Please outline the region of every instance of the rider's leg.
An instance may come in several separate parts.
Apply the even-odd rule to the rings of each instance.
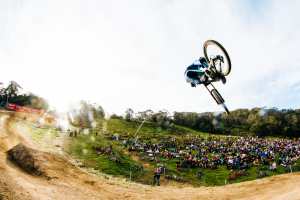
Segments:
[[[197,87],[195,86],[201,83],[201,81],[199,79],[199,72],[191,71],[186,74],[186,78],[187,82],[190,82],[192,87]]]

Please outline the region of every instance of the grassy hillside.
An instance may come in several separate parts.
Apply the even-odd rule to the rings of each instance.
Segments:
[[[228,183],[232,183],[256,179],[259,171],[266,171],[267,176],[289,172],[288,170],[280,165],[275,172],[268,171],[268,166],[252,167],[246,170],[246,174],[233,180],[229,181],[229,176],[232,172],[224,166],[220,166],[216,169],[198,168],[181,168],[179,171],[175,163],[182,161],[180,158],[167,159],[161,156],[157,156],[155,160],[151,159],[144,151],[130,151],[130,145],[135,141],[134,136],[136,130],[140,123],[136,122],[130,122],[120,119],[110,119],[103,124],[107,131],[103,132],[95,129],[88,132],[82,133],[76,137],[66,137],[70,140],[67,152],[74,157],[81,160],[84,166],[97,170],[104,173],[122,177],[138,182],[146,184],[152,184],[153,180],[153,172],[158,163],[165,166],[166,170],[162,177],[161,184],[172,184],[176,182],[190,184],[195,186],[208,185],[223,185]],[[188,140],[193,137],[203,138],[205,141],[210,140],[214,137],[218,137],[225,138],[225,136],[218,136],[196,131],[182,126],[176,126],[166,129],[160,127],[153,123],[145,123],[138,134],[138,143],[156,144],[162,142],[166,143],[175,138],[178,144],[182,146]],[[33,123],[19,122],[17,128],[31,134],[33,141],[43,144],[48,144],[46,147],[56,146],[58,140],[59,141],[64,134],[60,134],[58,130],[48,127],[33,126]],[[294,171],[300,169],[300,162],[299,160],[293,168]],[[114,140],[112,136],[118,136],[120,140]],[[172,152],[172,147],[168,149]],[[201,173],[201,177],[198,177],[199,173]],[[123,141],[127,141],[126,145]]]
[[[135,181],[147,184],[152,184],[153,174],[154,168],[156,167],[156,163],[142,160],[138,154],[134,153],[129,153],[122,143],[123,142],[111,140],[111,136],[117,134],[120,138],[129,140],[134,138],[137,128],[140,124],[140,122],[130,122],[119,119],[111,119],[105,122],[105,125],[107,129],[107,134],[102,134],[82,135],[72,138],[68,151],[72,155],[82,160],[85,166],[95,169],[108,174],[124,177]],[[191,129],[175,125],[174,127],[168,129],[164,129],[152,123],[146,122],[138,133],[139,140],[146,141],[154,143],[159,141],[164,138],[175,137],[180,137],[190,135],[201,135],[204,137],[208,137],[207,133],[198,132]],[[172,171],[176,173],[173,169],[175,163],[169,162],[170,173]],[[97,130],[93,131],[97,133]]]
[[[204,185],[224,185],[224,184],[256,179],[259,171],[267,171],[269,167],[252,167],[246,171],[245,175],[230,181],[227,179],[232,172],[224,166],[218,167],[217,169],[195,168],[186,168],[179,170],[176,167],[176,163],[180,161],[180,158],[166,159],[162,157],[158,157],[154,160],[150,158],[144,152],[128,151],[128,144],[124,144],[124,141],[134,141],[134,135],[140,123],[136,122],[130,122],[120,119],[111,119],[106,122],[106,135],[99,132],[96,136],[95,129],[93,134],[81,135],[72,139],[69,150],[70,154],[82,160],[85,166],[90,167],[105,173],[123,177],[139,182],[147,184],[152,184],[153,172],[158,163],[165,166],[166,170],[162,179],[163,184],[171,181],[183,182],[197,186]],[[138,142],[153,144],[163,141],[168,141],[172,138],[176,138],[178,142],[184,144],[184,141],[193,136],[197,136],[208,140],[213,136],[206,133],[200,132],[181,126],[173,126],[172,128],[164,129],[152,123],[145,123],[138,134]],[[287,171],[280,165],[275,172],[268,171],[265,175],[266,176],[284,173]],[[113,140],[111,136],[118,136],[119,140]],[[197,176],[200,172],[201,176]],[[165,177],[169,178],[167,181]]]

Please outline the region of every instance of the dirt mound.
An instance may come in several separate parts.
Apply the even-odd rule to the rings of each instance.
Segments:
[[[40,176],[44,174],[45,174],[41,169],[40,160],[36,158],[38,158],[38,152],[30,148],[29,148],[22,144],[18,144],[18,145],[14,147],[7,152],[8,156],[8,159],[12,161],[12,162],[16,164],[21,168],[27,172],[31,174]]]
[[[78,168],[68,161],[65,157],[48,152],[45,152],[30,148],[25,145],[21,143],[11,149],[7,153],[7,157],[10,161],[29,174],[44,177],[48,179],[48,180],[58,178],[59,176],[66,177],[72,173],[83,173]]]

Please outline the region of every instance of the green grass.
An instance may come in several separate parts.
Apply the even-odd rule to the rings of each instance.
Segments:
[[[129,156],[124,153],[122,148],[117,144],[108,140],[101,136],[80,135],[79,137],[73,138],[68,150],[69,153],[75,157],[81,159],[86,167],[93,168],[102,172],[113,175],[118,176],[135,179],[140,176],[144,175],[144,170],[140,164],[133,160]],[[112,147],[112,154],[98,154],[94,148],[109,148],[110,144]],[[118,159],[118,163],[113,159]]]
[[[133,138],[135,132],[140,123],[136,122],[129,122],[119,119],[111,119],[107,121],[107,135],[98,134],[98,136],[82,135],[72,139],[68,152],[73,156],[82,160],[85,166],[95,169],[108,174],[127,178],[131,177],[132,180],[146,184],[151,184],[153,179],[153,170],[156,166],[156,162],[149,161],[143,153],[134,153],[128,154],[127,150],[120,142],[111,140],[106,136],[110,136],[113,134],[118,134],[124,138]],[[238,178],[232,181],[227,180],[231,171],[224,166],[222,166],[217,169],[205,169],[195,168],[176,170],[176,159],[169,160],[161,157],[159,159],[159,163],[163,164],[167,167],[166,175],[175,175],[182,178],[185,182],[195,186],[213,186],[252,180],[258,179],[258,171],[261,170],[266,171],[268,176],[286,173],[286,170],[281,166],[274,172],[269,171],[266,166],[262,168],[252,167],[246,171],[247,175]],[[205,138],[213,136],[206,133],[200,132],[187,128],[179,126],[173,126],[172,128],[166,129],[161,128],[152,123],[145,123],[139,133],[139,140],[150,142],[157,142],[172,136],[179,140],[182,140],[190,135],[194,136],[196,135]],[[107,155],[103,154],[99,155],[95,151],[94,147],[109,147],[111,144],[113,151],[113,156],[117,157],[121,163],[117,163],[111,159],[111,155]],[[300,171],[300,160],[298,160],[293,170]],[[196,175],[200,170],[204,175],[200,178]],[[139,159],[133,159],[133,155],[139,157]],[[147,167],[141,167],[147,162]]]
[[[14,124],[15,127],[13,128],[18,128],[23,130],[28,133],[30,133],[30,137],[36,142],[38,142],[42,140],[46,137],[50,139],[50,140],[55,138],[59,136],[60,132],[56,129],[52,127],[38,127],[33,123],[26,121],[21,121],[18,123]]]
[[[32,135],[32,139],[35,141],[39,141],[43,139],[46,135],[51,139],[55,139],[54,138],[59,136],[59,134],[58,130],[50,128],[46,129],[37,128],[33,127],[31,130]]]

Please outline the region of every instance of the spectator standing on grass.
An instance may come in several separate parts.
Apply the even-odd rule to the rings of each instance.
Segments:
[[[272,163],[272,169],[274,172],[277,168],[277,165],[275,161]]]
[[[160,168],[159,166],[155,168],[154,173],[154,185],[160,186],[160,180],[161,170],[162,172],[161,167]]]

